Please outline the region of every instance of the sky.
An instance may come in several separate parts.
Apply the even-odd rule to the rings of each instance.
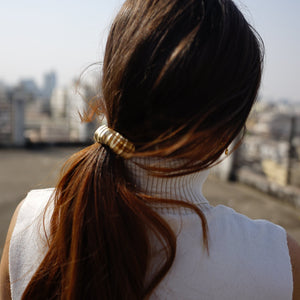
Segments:
[[[0,9],[0,80],[9,85],[16,85],[20,79],[34,79],[41,86],[44,73],[54,70],[57,74],[59,86],[68,85],[73,79],[78,77],[83,70],[92,63],[101,62],[108,30],[112,20],[123,1],[119,0],[18,0],[1,0]],[[300,102],[300,16],[300,0],[235,0],[248,20],[255,28],[264,40],[265,48],[265,64],[261,92],[263,99],[268,100],[276,100],[285,99]]]

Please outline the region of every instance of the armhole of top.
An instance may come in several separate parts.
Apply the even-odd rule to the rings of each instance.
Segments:
[[[26,277],[27,272],[32,272],[34,266],[28,268],[26,259],[34,254],[29,252],[36,246],[36,241],[32,240],[33,234],[40,234],[40,227],[43,231],[43,226],[31,227],[37,221],[43,221],[44,210],[53,193],[53,189],[43,189],[41,190],[33,190],[29,192],[25,198],[19,205],[20,206],[16,216],[15,223],[11,233],[10,241],[8,251],[8,262],[9,274],[10,290],[12,299],[19,299],[24,289],[27,285],[24,280]],[[27,270],[25,273],[22,271]]]

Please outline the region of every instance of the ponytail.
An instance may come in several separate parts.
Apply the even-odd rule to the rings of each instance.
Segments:
[[[187,159],[187,163],[175,170],[164,170],[163,174],[152,172],[155,176],[168,177],[187,174],[208,168],[215,162],[242,129],[257,95],[261,78],[263,55],[262,44],[259,38],[232,1],[154,1],[150,0],[136,1],[126,0],[114,21],[108,36],[103,64],[102,95],[91,106],[91,116],[104,112],[109,127],[123,134],[136,148],[134,157],[157,157],[172,160]],[[47,253],[27,287],[21,299],[101,299],[105,300],[124,299],[145,299],[150,295],[170,269],[176,255],[176,237],[169,225],[153,207],[152,203],[163,203],[188,208],[197,213],[202,222],[203,242],[207,248],[207,226],[205,216],[197,206],[187,202],[155,198],[138,189],[126,168],[125,160],[110,150],[107,146],[97,143],[70,157],[55,191]],[[159,254],[163,260],[157,267],[150,264],[156,242],[161,246]]]
[[[124,159],[116,155],[105,146],[95,144],[72,156],[66,164],[64,172],[56,188],[54,199],[54,208],[50,226],[49,249],[44,259],[25,290],[22,299],[129,299],[142,299],[149,295],[162,279],[170,268],[173,262],[176,251],[176,236],[163,218],[148,205],[154,199],[139,192],[128,176],[124,163]],[[149,241],[150,233],[164,245],[164,263],[152,274],[147,286],[145,280],[151,253],[151,245]],[[192,204],[183,204],[188,207]]]

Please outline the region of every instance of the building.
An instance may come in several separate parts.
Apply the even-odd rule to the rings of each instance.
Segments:
[[[44,77],[44,81],[43,86],[41,90],[42,100],[43,105],[42,108],[43,112],[49,113],[50,115],[51,109],[51,97],[54,90],[57,84],[57,80],[56,73],[53,71],[50,72],[45,74]]]
[[[3,144],[7,144],[11,143],[12,135],[12,108],[8,98],[8,90],[4,83],[0,81],[0,145]]]

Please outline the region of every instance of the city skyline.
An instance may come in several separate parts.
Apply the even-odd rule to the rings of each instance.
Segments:
[[[96,62],[101,62],[107,34],[110,23],[123,1],[119,0],[104,1],[90,0],[84,2],[78,0],[74,1],[68,0],[61,1],[41,2],[37,0],[29,0],[25,2],[17,0],[7,1],[1,5],[0,20],[0,26],[7,29],[1,31],[0,36],[3,45],[0,50],[0,61],[1,69],[0,80],[9,85],[15,85],[22,79],[34,79],[40,87],[44,74],[52,70],[56,71],[60,87],[70,84],[73,79],[78,77],[87,66]],[[300,29],[300,21],[297,14],[300,8],[300,3],[292,0],[283,1],[273,0],[271,6],[269,1],[249,0],[237,0],[235,1],[249,21],[263,38],[266,50],[265,67],[261,95],[266,99],[287,99],[300,102],[300,87],[299,83],[300,73],[300,38],[298,33]]]

